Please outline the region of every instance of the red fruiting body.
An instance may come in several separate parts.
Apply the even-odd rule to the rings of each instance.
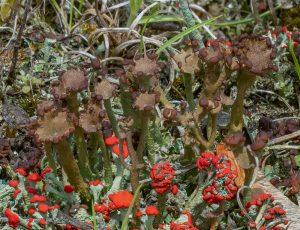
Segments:
[[[34,219],[32,218],[30,218],[29,217],[28,222],[26,226],[27,229],[31,229],[32,225],[32,224],[34,221]]]
[[[51,169],[53,168],[47,167],[41,172],[41,177],[44,178],[45,178],[46,174],[50,173],[54,170]]]
[[[100,204],[102,205],[96,204],[95,203],[94,208],[95,212],[100,213],[103,215],[104,220],[108,222],[110,219],[110,211],[111,211],[107,205],[105,204]]]
[[[15,200],[18,195],[19,193],[20,195],[21,191],[20,189],[16,189],[13,194],[13,197]]]
[[[120,153],[119,144],[118,138],[114,136],[111,136],[105,139],[105,144],[110,147],[112,148],[112,152],[119,156]],[[129,154],[127,143],[124,139],[122,144],[123,152],[123,157],[126,158],[130,155]]]
[[[140,218],[143,214],[141,210],[137,210],[139,211],[136,211],[135,216],[136,218]]]
[[[42,219],[39,220],[39,224],[42,225],[46,225],[46,220],[42,218]]]
[[[42,203],[38,205],[38,209],[40,213],[45,213],[49,211],[50,209],[50,208],[47,204],[43,203]]]
[[[175,170],[174,170],[169,162],[162,162],[154,165],[153,166],[150,172],[150,176],[152,180],[151,186],[158,194],[162,194],[166,192],[171,190],[171,185],[175,174]]]
[[[42,180],[41,176],[37,173],[32,173],[27,176],[27,181],[36,183],[37,182],[41,181]]]
[[[90,181],[89,184],[91,186],[95,186],[102,185],[102,182],[101,181],[97,179],[98,180]]]
[[[29,208],[27,212],[29,215],[33,215],[36,211],[35,208],[31,207],[32,208]]]
[[[65,185],[64,187],[64,191],[67,193],[72,193],[74,191],[74,187],[70,185]]]
[[[197,166],[199,170],[209,170],[209,172],[215,172],[215,174],[211,181],[211,183],[204,189],[202,193],[202,197],[204,201],[210,204],[217,203],[227,200],[227,201],[233,199],[238,189],[235,183],[235,179],[237,176],[237,172],[231,168],[231,162],[225,156],[217,155],[213,153],[209,152],[203,152],[197,160]]]
[[[110,208],[114,210],[120,209],[129,208],[130,205],[132,201],[133,197],[132,193],[131,193],[127,191],[120,191],[109,195],[108,198],[110,199],[111,203],[109,205]]]
[[[23,176],[26,176],[27,175],[26,171],[22,168],[17,168],[15,171],[19,174]]]
[[[18,227],[20,223],[20,219],[18,215],[10,210],[9,208],[6,208],[4,213],[8,220],[9,226],[13,228],[17,228]]]
[[[207,169],[210,165],[212,160],[214,159],[215,155],[213,153],[209,152],[204,152],[204,154],[203,152],[199,158],[198,158],[196,163],[199,170]]]
[[[108,146],[112,146],[118,144],[118,138],[114,136],[109,136],[111,137],[107,137],[105,140],[105,144]]]
[[[123,157],[126,158],[129,156],[128,145],[127,147],[127,143],[124,139],[122,146],[123,150]],[[119,156],[120,152],[119,144],[117,144],[112,147],[112,152]]]
[[[147,206],[145,210],[145,213],[149,216],[155,216],[159,214],[159,212],[156,206]]]
[[[38,195],[33,195],[30,200],[31,203],[41,203],[46,201],[46,197]]]
[[[12,180],[8,182],[8,184],[10,187],[17,188],[18,184],[19,186],[19,181],[17,180]]]
[[[37,190],[34,188],[30,187],[26,187],[27,192],[33,195],[37,194]]]
[[[171,187],[171,191],[173,195],[177,195],[177,194],[179,190],[177,185],[175,184]]]
[[[261,209],[260,207],[266,204],[266,208],[262,214],[262,218],[265,220],[264,225],[258,229],[262,230],[266,229],[266,226],[271,222],[278,221],[277,225],[278,224],[283,223],[287,223],[287,221],[285,217],[286,212],[279,206],[278,205],[274,206],[274,202],[273,204],[274,199],[271,195],[266,193],[262,193],[262,194],[257,195],[250,201],[245,205],[246,211],[252,214],[253,216],[256,212],[257,216]],[[248,222],[248,226],[252,228],[256,228],[255,222]],[[275,226],[270,229],[276,229],[279,228]],[[239,215],[244,216],[244,212]]]
[[[60,209],[59,208],[61,207],[57,204],[56,204],[52,206],[51,205],[50,210]]]
[[[191,214],[188,212],[184,212],[183,214],[187,215],[188,219],[188,221],[183,223],[179,223],[171,222],[170,225],[170,230],[201,230],[199,229],[194,226],[193,226]]]

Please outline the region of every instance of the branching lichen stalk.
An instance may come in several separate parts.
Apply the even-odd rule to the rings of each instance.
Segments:
[[[89,194],[87,185],[84,181],[80,173],[80,171],[70,147],[68,142],[66,141],[68,140],[63,139],[55,145],[59,158],[59,160],[66,174],[71,185],[73,185],[78,193],[79,193],[81,198],[85,201],[89,201],[90,199],[90,194]]]
[[[184,74],[183,79],[185,90],[186,99],[189,105],[190,111],[193,111],[195,109],[195,105],[193,93],[192,87],[193,85],[193,76],[189,74]]]
[[[77,126],[74,133],[77,150],[78,158],[78,164],[81,172],[84,178],[91,179],[92,177],[92,173],[90,167],[88,156],[87,145],[85,141],[84,132],[82,128]],[[79,116],[79,102],[77,98],[77,94],[76,93],[72,93],[67,99],[67,105],[70,112],[75,114],[75,115]]]
[[[105,144],[102,133],[100,133],[99,136],[99,143],[100,149],[103,155],[103,159],[104,175],[105,181],[108,186],[108,187],[112,184],[113,180],[113,178],[111,164],[109,152],[108,152],[106,147]]]
[[[49,168],[50,166],[55,173],[56,170],[56,165],[55,160],[53,156],[52,145],[52,143],[45,143],[44,146],[44,148],[46,155],[49,166]]]
[[[238,77],[237,80],[237,89],[238,87],[237,97],[232,107],[231,114],[231,116],[229,126],[229,132],[231,133],[240,132],[242,131],[244,122],[243,121],[244,103],[244,99],[247,91],[254,83],[256,78],[253,75],[248,73],[244,71],[243,71],[241,72],[240,72]]]

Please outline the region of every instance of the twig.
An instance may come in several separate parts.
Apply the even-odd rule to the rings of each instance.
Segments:
[[[112,6],[105,9],[104,13],[106,12],[110,12],[109,11],[117,9],[125,6],[129,4],[129,1],[125,1],[125,2],[120,3]]]
[[[296,131],[290,134],[279,137],[272,140],[268,142],[267,146],[269,146],[283,142],[297,137],[300,136],[300,130]]]
[[[148,11],[152,8],[156,6],[158,3],[159,2],[155,2],[153,3],[147,7],[135,18],[130,27],[130,29],[133,29],[134,31],[135,27],[139,24],[138,23],[147,11]]]
[[[293,109],[284,98],[277,94],[271,91],[258,89],[255,89],[252,93],[258,92],[262,93],[266,93],[274,95],[278,97],[286,106],[290,111],[293,111]]]
[[[274,21],[274,25],[277,26],[278,19],[277,18],[273,3],[273,0],[268,0],[268,3],[270,11]]]
[[[241,210],[250,221],[252,221],[252,219],[248,214],[241,201],[240,194],[243,190],[247,188],[250,189],[252,189],[248,186],[243,186],[239,188],[237,192],[237,202]]]
[[[289,149],[293,149],[300,150],[300,146],[294,145],[277,145],[273,146],[267,147],[264,149],[269,150],[276,150]]]
[[[255,0],[251,0],[250,3],[251,3],[251,7],[256,23],[259,24],[260,22],[259,14],[258,12],[258,8],[257,1]]]
[[[6,84],[10,85],[14,85],[13,84],[15,80],[15,73],[16,65],[18,60],[18,56],[20,44],[22,39],[23,31],[24,31],[27,20],[27,18],[30,8],[31,4],[31,0],[26,0],[25,5],[25,9],[24,13],[19,30],[14,46],[13,53],[12,62],[9,71],[8,76],[6,80]]]

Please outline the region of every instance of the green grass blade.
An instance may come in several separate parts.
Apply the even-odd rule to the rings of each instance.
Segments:
[[[133,22],[136,17],[138,12],[141,7],[142,3],[142,0],[130,0],[130,14],[127,24],[127,26],[130,26],[132,22]]]
[[[122,223],[121,230],[128,230],[129,216],[131,213],[134,206],[136,202],[136,200],[140,191],[144,184],[141,184],[136,190],[132,201],[129,208],[128,209],[126,214]]]
[[[241,24],[246,24],[252,22],[256,21],[255,20],[255,18],[251,17],[249,18],[241,19],[241,20],[225,22],[221,23],[216,23],[212,25],[215,26],[220,27],[227,26],[233,26]],[[271,10],[267,11],[259,15],[260,18],[263,18],[271,14]],[[277,10],[281,8],[281,5],[279,5],[275,7],[274,10]]]
[[[300,81],[300,67],[299,62],[294,51],[294,45],[292,40],[290,40],[289,43],[289,50],[292,56],[294,62],[295,68],[295,70]]]
[[[150,23],[161,22],[180,22],[184,23],[185,22],[183,18],[178,16],[172,15],[157,15],[155,16],[144,16],[139,22],[140,26],[142,24]]]
[[[202,22],[192,27],[187,29],[173,37],[164,43],[156,52],[158,54],[168,47],[172,45],[175,42],[179,40],[189,34],[198,29],[204,25],[208,25],[212,23],[214,21],[222,16],[221,14],[220,16],[212,18],[208,20]]]

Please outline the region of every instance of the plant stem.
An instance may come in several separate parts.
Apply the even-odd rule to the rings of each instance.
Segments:
[[[90,168],[90,166],[87,149],[87,145],[84,138],[84,132],[82,128],[78,127],[76,127],[74,134],[77,148],[78,160],[78,164],[81,172],[84,178],[89,179],[93,178],[92,177],[92,172]]]
[[[158,195],[158,210],[159,212],[157,216],[155,217],[154,222],[154,227],[156,230],[161,222],[163,215],[163,213],[165,209],[167,198],[167,193],[162,194]]]
[[[129,152],[130,158],[131,156],[132,164],[130,177],[131,179],[132,190],[135,192],[139,185],[139,179],[138,166],[140,161],[136,151],[134,149],[132,142],[132,135],[131,131],[128,131],[126,137],[127,137],[127,141]]]
[[[100,162],[100,158],[98,154],[98,151],[100,138],[98,133],[92,133],[91,132],[90,137],[88,144],[90,150],[88,154],[90,165],[91,169],[93,173],[98,174],[98,167]]]
[[[226,26],[233,26],[241,24],[245,24],[250,22],[254,22],[255,20],[256,19],[252,17],[250,18],[246,18],[241,20],[226,22],[213,24],[213,26],[223,27]],[[260,18],[263,18],[271,14],[271,11],[267,11],[259,15]],[[280,9],[281,7],[281,5],[279,5],[274,8],[274,11]]]
[[[44,146],[45,151],[48,163],[49,163],[49,168],[50,166],[55,173],[57,169],[56,167],[56,164],[53,156],[52,145],[51,143],[45,143]]]
[[[90,194],[89,194],[87,185],[84,181],[80,172],[79,168],[77,164],[74,156],[72,152],[69,143],[65,140],[67,139],[62,140],[56,144],[54,144],[56,149],[59,156],[59,160],[62,165],[63,169],[66,174],[71,185],[73,185],[78,193],[79,193],[81,198],[86,202],[90,200]]]
[[[104,99],[104,106],[105,108],[113,130],[118,139],[120,152],[119,156],[122,164],[124,167],[128,169],[129,167],[127,163],[125,162],[123,154],[123,141],[120,134],[120,130],[118,125],[117,120],[113,111],[112,108],[111,104],[110,99],[106,99],[105,101]]]
[[[193,79],[192,75],[188,74],[184,74],[183,79],[185,90],[186,99],[189,105],[189,110],[192,111],[195,109],[195,105],[194,100],[192,88],[193,84]]]
[[[70,7],[70,11],[69,26],[69,30],[73,29],[72,28],[73,21],[74,9],[74,0],[72,0],[71,3]]]
[[[257,78],[253,75],[244,71],[243,71],[241,72],[240,72],[237,78],[237,89],[238,87],[237,97],[232,107],[231,112],[231,116],[229,126],[229,133],[241,132],[242,131],[244,122],[243,121],[244,103],[244,99],[247,91],[254,83],[256,79]]]
[[[106,148],[102,133],[100,133],[99,136],[99,144],[101,151],[103,155],[103,161],[104,171],[104,175],[105,181],[109,188],[113,181],[112,169],[111,166],[110,155]]]
[[[6,84],[12,86],[14,83],[16,78],[15,77],[15,71],[18,59],[18,55],[21,41],[22,41],[23,32],[25,28],[28,17],[28,15],[31,5],[31,0],[26,0],[25,5],[25,9],[19,30],[14,44],[12,60],[11,65],[9,70],[7,79],[6,80]]]
[[[140,160],[141,163],[143,159],[143,153],[145,148],[147,135],[148,131],[148,125],[150,118],[148,112],[144,112],[141,112],[141,130],[139,139],[139,143],[137,149],[137,155]]]
[[[82,128],[80,127],[76,127],[74,133],[77,150],[78,158],[78,162],[80,170],[84,178],[91,179],[92,177],[92,170],[91,172],[88,156],[87,145],[85,141],[84,132]],[[72,93],[68,96],[67,101],[67,106],[70,112],[75,114],[78,118],[79,114],[79,102],[76,93]]]
[[[112,109],[112,108],[111,104],[110,99],[106,99],[105,101],[104,99],[104,106],[106,110],[107,114],[112,126],[114,132],[117,137],[119,138],[120,134],[119,129],[116,118]]]

